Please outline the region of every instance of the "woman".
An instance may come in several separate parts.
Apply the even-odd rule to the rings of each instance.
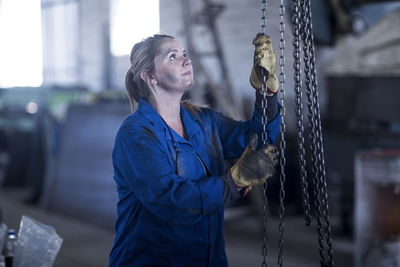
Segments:
[[[130,56],[131,66],[126,75],[125,81],[132,108],[138,103],[137,110],[124,120],[116,136],[113,153],[114,178],[116,182],[119,199],[117,206],[118,216],[115,228],[116,236],[110,256],[110,266],[228,266],[224,249],[223,228],[223,203],[239,197],[254,185],[261,184],[272,174],[277,155],[271,146],[265,146],[257,150],[257,136],[262,130],[260,111],[255,110],[251,119],[243,122],[237,122],[207,108],[201,108],[181,101],[182,95],[194,85],[192,64],[181,44],[169,35],[154,35],[135,45]],[[270,82],[274,79],[275,62],[270,62],[275,56],[269,38],[256,45],[264,36],[258,36],[256,41],[255,66],[251,76],[251,82],[255,88],[263,78],[260,74],[261,65],[269,71],[268,84],[275,86],[272,91],[277,92],[277,83]],[[279,118],[276,95],[270,94],[267,111],[269,120],[267,129],[270,144],[275,142],[279,131]],[[224,169],[224,159],[239,158],[239,160],[226,175]],[[256,107],[260,108],[261,94],[257,93]],[[265,58],[269,58],[266,67],[262,63]],[[253,133],[250,144],[246,147]]]

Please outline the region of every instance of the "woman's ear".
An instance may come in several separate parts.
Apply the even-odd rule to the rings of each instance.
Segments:
[[[148,78],[147,71],[146,70],[142,70],[140,73],[140,76],[143,81],[147,82],[147,76]]]
[[[150,76],[146,70],[142,70],[140,73],[140,76],[142,80],[151,85],[154,86],[158,83],[157,82],[154,76],[150,74]]]

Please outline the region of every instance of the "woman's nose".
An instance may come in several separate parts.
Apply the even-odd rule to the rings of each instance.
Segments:
[[[187,66],[187,65],[191,64],[191,59],[186,57],[184,57],[183,62],[183,66]]]

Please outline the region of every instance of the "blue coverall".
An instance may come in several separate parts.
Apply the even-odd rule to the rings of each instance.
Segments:
[[[113,153],[114,178],[116,182],[119,199],[117,206],[118,218],[115,226],[116,236],[110,255],[110,266],[228,266],[224,247],[223,228],[222,177],[224,176],[224,159],[239,158],[244,150],[252,133],[262,133],[261,117],[255,109],[251,120],[238,122],[208,108],[203,108],[195,115],[181,106],[181,117],[187,136],[188,141],[171,129],[173,137],[179,151],[177,160],[178,172],[174,168],[175,152],[170,134],[165,123],[153,107],[145,100],[141,98],[137,111],[127,117],[122,123],[116,136]],[[268,124],[268,137],[270,143],[275,143],[279,132],[280,114]]]

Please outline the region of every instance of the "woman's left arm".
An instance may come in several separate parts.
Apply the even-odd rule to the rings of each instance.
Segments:
[[[250,136],[254,133],[258,133],[259,146],[261,145],[262,141],[261,135],[263,130],[261,110],[261,103],[262,95],[256,90],[256,102],[252,117],[246,121],[237,121],[216,112],[214,114],[214,119],[218,127],[219,135],[223,148],[225,159],[239,158],[246,147],[249,141]],[[279,112],[279,105],[277,99],[277,95],[267,96],[267,116],[268,120],[267,127],[267,142],[271,144],[275,144],[279,134],[280,124],[281,118]]]

